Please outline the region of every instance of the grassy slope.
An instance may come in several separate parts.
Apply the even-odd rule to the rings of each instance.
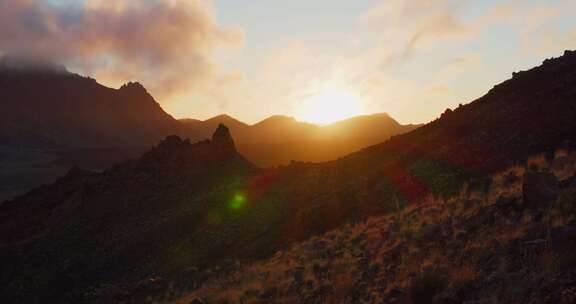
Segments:
[[[447,200],[432,199],[410,207],[397,214],[375,217],[360,223],[339,228],[296,245],[265,261],[233,267],[224,272],[216,272],[197,290],[179,298],[176,291],[170,299],[181,303],[193,303],[194,299],[207,303],[457,303],[476,300],[480,303],[572,303],[576,298],[576,241],[576,152],[569,155],[562,153],[549,163],[543,158],[532,160],[529,170],[526,166],[517,166],[493,176],[486,190],[473,191],[466,187],[457,195]],[[555,177],[543,183],[528,182],[526,175],[551,177],[552,171]]]
[[[297,163],[279,169],[259,170],[246,166],[239,155],[234,156],[235,161],[222,166],[217,162],[204,162],[205,158],[219,153],[217,148],[198,153],[204,156],[188,163],[188,156],[196,153],[173,152],[161,153],[159,158],[167,157],[168,162],[156,162],[156,156],[144,160],[144,167],[128,163],[94,176],[76,176],[41,189],[2,207],[0,214],[0,245],[10,250],[0,251],[3,258],[12,261],[10,269],[1,272],[2,296],[18,295],[29,301],[35,297],[60,299],[71,292],[81,298],[101,298],[119,291],[138,294],[139,284],[135,290],[123,287],[141,278],[159,275],[141,288],[144,295],[154,290],[164,295],[170,284],[180,285],[177,290],[194,289],[208,274],[205,269],[233,265],[236,260],[264,258],[294,243],[367,217],[402,210],[411,204],[427,200],[454,197],[467,182],[471,191],[479,191],[488,185],[490,173],[525,159],[536,152],[553,152],[556,148],[574,145],[576,125],[576,54],[568,53],[564,57],[550,61],[530,72],[525,72],[502,84],[477,101],[445,114],[438,120],[414,131],[336,161],[319,164]],[[227,208],[229,200],[238,192],[246,196],[246,206],[235,211]]]

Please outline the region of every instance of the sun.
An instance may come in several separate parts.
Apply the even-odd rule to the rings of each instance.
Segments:
[[[301,105],[298,112],[297,118],[301,120],[324,125],[355,116],[363,114],[364,112],[363,104],[358,96],[347,90],[331,87],[332,88],[327,88],[316,94],[304,100]]]

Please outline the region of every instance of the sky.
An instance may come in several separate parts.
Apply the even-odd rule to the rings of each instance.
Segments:
[[[355,114],[385,112],[403,123],[422,123],[435,119],[447,108],[452,108],[480,97],[496,84],[511,77],[512,72],[527,69],[540,64],[544,59],[561,55],[565,49],[576,49],[576,0],[492,0],[470,1],[434,0],[266,0],[116,0],[0,0],[0,53],[39,56],[65,64],[70,70],[93,77],[105,85],[118,88],[127,81],[140,81],[168,113],[178,118],[188,117],[202,119],[225,113],[251,124],[272,115],[289,115],[305,121],[308,117],[303,112],[311,102],[316,103],[315,113],[339,107],[333,96],[354,96]]]

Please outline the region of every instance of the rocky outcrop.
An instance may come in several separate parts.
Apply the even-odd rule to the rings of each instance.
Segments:
[[[229,199],[234,198],[254,173],[255,167],[235,151],[233,140],[226,127],[221,125],[216,132],[213,139],[192,143],[175,135],[167,137],[140,158],[122,163],[99,173],[92,173],[76,168],[53,184],[39,188],[0,206],[0,258],[13,261],[12,265],[0,271],[0,302],[33,303],[45,298],[60,304],[79,291],[90,293],[86,288],[97,287],[106,288],[107,283],[148,277],[153,273],[177,270],[186,265],[201,266],[215,259],[214,254],[226,254],[226,249],[248,233],[235,227],[248,227],[247,219],[238,219],[236,212],[228,207]],[[261,233],[257,228],[249,237],[254,238]],[[82,277],[71,285],[69,279]]]
[[[224,151],[235,152],[236,150],[233,138],[232,137],[228,128],[223,124],[219,124],[218,128],[217,128],[212,137],[212,143],[220,149]]]

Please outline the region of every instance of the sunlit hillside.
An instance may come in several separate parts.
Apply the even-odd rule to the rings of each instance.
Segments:
[[[445,199],[432,197],[392,215],[371,218],[363,222],[349,224],[278,252],[271,259],[251,264],[238,264],[211,272],[199,289],[190,292],[176,285],[165,294],[166,299],[180,303],[254,303],[463,303],[467,301],[481,303],[572,303],[576,298],[572,284],[576,278],[570,271],[576,264],[572,251],[576,248],[574,223],[576,216],[574,196],[576,192],[576,152],[558,151],[550,162],[543,156],[536,156],[524,164],[513,167],[487,178],[484,186],[479,187],[467,182],[457,195]],[[143,300],[149,295],[139,294]],[[155,282],[149,282],[150,289]]]
[[[276,304],[576,304],[576,0],[523,1],[393,0],[301,0],[279,1],[197,0],[0,0],[0,304]]]
[[[419,128],[334,161],[319,163],[294,162],[279,168],[258,168],[240,154],[229,129],[221,123],[210,139],[194,143],[171,135],[140,157],[97,173],[75,168],[52,185],[38,188],[0,206],[1,258],[13,261],[5,270],[2,296],[10,301],[50,299],[56,302],[126,302],[191,300],[196,296],[209,299],[246,297],[266,302],[270,296],[286,302],[327,301],[333,299],[355,302],[408,297],[425,304],[440,295],[462,300],[484,300],[495,297],[506,302],[512,298],[539,299],[568,291],[558,288],[541,295],[531,293],[532,289],[570,274],[569,257],[562,254],[571,244],[571,194],[573,186],[576,113],[573,108],[576,53],[568,51],[561,57],[545,61],[541,66],[516,74],[477,100],[442,114],[438,119]],[[543,268],[527,267],[524,255],[533,244],[552,256]],[[271,281],[254,287],[252,273],[268,273],[267,268],[288,270],[269,274]],[[459,274],[475,284],[498,284],[476,286],[463,296],[457,284]],[[537,250],[535,259],[547,258]],[[352,285],[333,289],[339,283]],[[325,245],[312,245],[324,239]]]

